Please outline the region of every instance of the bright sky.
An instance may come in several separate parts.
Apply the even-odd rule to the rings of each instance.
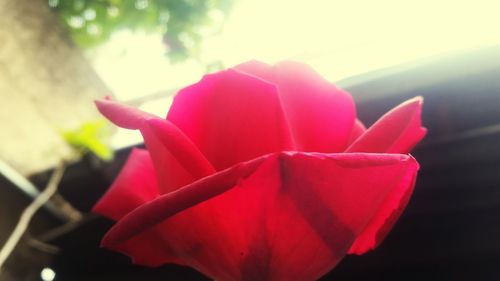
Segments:
[[[235,5],[225,24],[222,33],[205,41],[202,60],[209,62],[219,60],[228,67],[250,59],[257,59],[270,63],[287,59],[302,61],[311,65],[329,80],[336,81],[354,75],[445,52],[475,48],[488,45],[500,44],[500,32],[499,1],[477,0],[424,0],[416,1],[394,0],[363,1],[359,0],[235,0]],[[169,65],[164,55],[164,47],[159,36],[122,32],[115,35],[111,41],[93,54],[95,68],[107,83],[118,99],[127,100],[156,92],[179,88],[199,80],[204,71],[196,62],[191,61],[173,66]],[[164,115],[169,101],[148,105],[151,111]]]

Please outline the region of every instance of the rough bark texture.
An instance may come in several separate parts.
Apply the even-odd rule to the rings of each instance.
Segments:
[[[106,95],[108,91],[78,48],[74,46],[67,35],[58,24],[57,19],[44,0],[0,0],[0,159],[6,161],[23,174],[28,175],[51,167],[61,159],[70,156],[70,149],[61,136],[61,130],[75,128],[83,122],[99,118],[92,101],[96,98]]]

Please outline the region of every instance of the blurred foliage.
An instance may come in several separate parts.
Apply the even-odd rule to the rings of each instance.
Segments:
[[[113,157],[113,151],[109,145],[107,144],[111,136],[111,132],[108,123],[103,120],[99,120],[97,121],[87,122],[83,124],[75,130],[65,131],[62,133],[65,140],[81,154],[88,152],[91,152],[101,159],[106,160],[111,160]]]
[[[48,0],[48,5],[56,11],[61,21],[69,30],[75,42],[82,48],[89,48],[105,42],[113,32],[121,29],[140,30],[148,32],[155,32],[163,34],[163,41],[166,46],[168,58],[173,62],[181,61],[189,57],[199,57],[201,40],[205,36],[215,33],[221,29],[224,18],[230,8],[232,0]]]

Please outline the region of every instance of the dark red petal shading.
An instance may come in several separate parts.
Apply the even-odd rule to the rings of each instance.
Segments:
[[[243,179],[253,173],[268,156],[264,156],[247,162],[243,162],[210,176],[201,179],[177,190],[164,195],[157,199],[141,206],[134,212],[129,214],[123,221],[113,227],[106,235],[103,240],[103,243],[112,243],[121,242],[141,232],[145,229],[157,224],[166,218],[220,194],[232,188],[239,180]]]
[[[147,151],[140,149],[133,149],[121,172],[106,193],[93,208],[93,212],[117,221],[139,206],[154,199],[159,196],[159,190],[154,173],[155,173],[152,161]],[[151,231],[136,239],[127,242],[127,253],[131,253],[136,263],[155,265],[159,265],[170,262],[175,263],[182,263],[179,259],[172,255],[166,244],[159,246],[158,243],[162,239],[159,233]]]
[[[381,206],[393,197],[393,192],[411,188],[419,165],[411,156],[396,154],[362,154],[277,153],[254,159],[200,180],[169,194],[164,195],[138,208],[118,222],[103,239],[103,246],[128,252],[125,245],[154,231],[162,232],[163,242],[175,252],[178,258],[216,280],[247,280],[300,281],[315,280],[335,266],[348,251],[357,235],[361,234]]]
[[[177,94],[169,111],[167,118],[185,133],[196,145],[217,170],[221,170],[243,161],[247,161],[265,154],[279,151],[292,149],[292,145],[289,131],[275,86],[254,77],[232,70],[227,70],[215,74],[207,75],[199,82],[183,89]]]
[[[172,191],[208,174],[215,172],[215,170],[198,149],[175,125],[168,121],[130,106],[125,105],[109,100],[96,101],[99,111],[112,122],[121,127],[131,129],[139,129],[143,135],[147,148],[150,152],[155,168],[157,177],[160,187],[160,192],[164,193]]]
[[[421,116],[423,97],[416,97],[399,105],[384,115],[375,123],[361,136],[350,145],[345,152],[362,152],[385,153],[407,153],[426,135],[426,129],[421,126]]]
[[[162,238],[157,241],[157,247],[169,249],[173,245],[177,250],[177,257],[184,260],[196,257],[204,261],[200,264],[191,262],[189,266],[193,267],[210,276],[222,276],[222,280],[233,280],[227,276],[235,266],[234,264],[229,268],[221,268],[217,271],[211,270],[229,259],[225,256],[226,248],[233,242],[217,221],[228,214],[213,211],[217,208],[216,203],[207,205],[203,203],[193,208],[189,207],[215,196],[231,188],[240,181],[256,170],[267,157],[262,157],[249,162],[245,162],[211,176],[206,177],[192,184],[165,195],[162,200],[155,200],[138,208],[136,212],[129,214],[126,224],[119,222],[104,237],[101,244],[105,247],[125,253],[132,257],[138,264],[153,266],[158,264],[143,263],[135,259],[133,248],[128,250],[129,244],[137,244],[152,233],[161,233]],[[182,216],[175,216],[166,223],[161,224],[144,233],[142,228],[151,226],[170,214],[172,215],[180,211]],[[148,216],[149,208],[156,209],[153,217]],[[165,257],[161,255],[155,258],[159,260],[170,257],[168,252]],[[135,234],[139,234],[130,239],[126,239]],[[166,200],[170,202],[162,204]],[[144,211],[148,214],[143,216]]]
[[[378,211],[373,217],[362,233],[358,236],[349,250],[348,254],[355,254],[360,255],[366,253],[366,252],[375,248],[381,243],[390,231],[406,207],[413,192],[416,178],[416,173],[413,179],[408,178],[409,183],[408,186],[402,186],[398,189],[395,189],[386,199]]]
[[[285,113],[298,151],[327,152],[341,152],[347,147],[356,115],[354,104],[350,95],[324,79],[320,75],[307,65],[295,62],[283,62],[271,67],[258,61],[251,61],[234,67],[239,71],[250,74],[277,85]]]

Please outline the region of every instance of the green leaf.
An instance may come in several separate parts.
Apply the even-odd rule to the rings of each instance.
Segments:
[[[88,151],[91,152],[101,159],[107,161],[113,159],[113,151],[108,144],[107,144],[111,135],[106,122],[102,119],[97,121],[87,122],[83,124],[75,130],[65,131],[62,134],[65,140],[78,151],[84,153]]]

